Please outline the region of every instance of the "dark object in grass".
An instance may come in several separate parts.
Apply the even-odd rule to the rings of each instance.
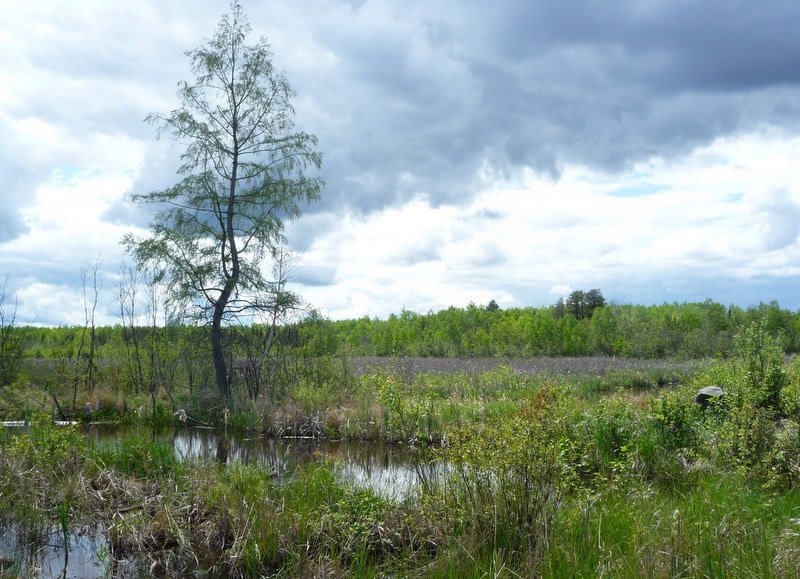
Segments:
[[[701,388],[695,398],[695,402],[701,405],[701,408],[704,412],[708,406],[710,399],[719,397],[728,393],[720,387],[716,386],[706,386],[708,387]]]

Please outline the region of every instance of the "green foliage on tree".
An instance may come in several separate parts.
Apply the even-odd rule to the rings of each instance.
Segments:
[[[606,304],[605,300],[600,289],[593,289],[586,292],[579,290],[571,292],[564,306],[565,310],[574,317],[579,320],[586,318],[591,318],[595,310],[602,307]],[[557,307],[561,308],[560,301]]]
[[[743,388],[748,400],[752,402],[754,406],[775,412],[779,407],[781,390],[789,383],[789,378],[783,368],[784,360],[784,354],[780,344],[780,336],[771,336],[763,323],[753,323],[742,330],[735,338],[735,345],[738,358],[738,363],[735,370],[736,374],[744,383]]]
[[[617,349],[621,349],[621,344],[618,344],[618,323],[613,311],[609,308],[602,308],[595,312],[591,319],[591,329],[593,345],[602,355],[614,355]]]
[[[473,304],[463,308],[452,307],[436,312],[416,313],[405,310],[384,320],[366,317],[355,320],[332,321],[324,327],[326,350],[346,347],[350,354],[358,356],[470,357],[584,356],[607,355],[636,358],[697,358],[734,355],[735,351],[734,336],[753,322],[762,321],[767,334],[776,338],[781,349],[788,354],[800,351],[800,342],[786,335],[796,335],[800,314],[782,310],[774,303],[744,309],[707,300],[699,303],[671,303],[649,306],[609,303],[594,308],[592,316],[579,319],[569,314],[560,315],[557,307],[495,309]],[[303,332],[304,340],[313,340],[311,329]],[[314,325],[310,320],[299,324],[299,329]]]
[[[151,236],[139,239],[129,235],[123,241],[141,268],[152,268],[156,282],[166,285],[173,309],[209,323],[216,382],[220,397],[227,401],[231,395],[222,326],[245,313],[268,312],[294,298],[264,272],[264,259],[276,259],[284,240],[284,221],[300,218],[302,205],[317,200],[322,186],[321,179],[306,174],[307,169],[320,169],[321,159],[315,136],[294,129],[292,98],[294,94],[285,76],[273,68],[270,49],[263,38],[251,46],[246,43],[250,27],[240,4],[234,0],[227,15],[222,17],[215,35],[202,46],[187,53],[195,80],[179,83],[180,106],[168,114],[152,114],[147,119],[186,147],[181,157],[180,182],[164,190],[133,196],[133,202],[155,205],[158,211],[151,225]]]

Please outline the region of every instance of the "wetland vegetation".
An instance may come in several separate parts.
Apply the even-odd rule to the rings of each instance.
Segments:
[[[404,311],[387,319],[325,320],[288,289],[292,257],[286,248],[284,220],[298,220],[306,204],[319,200],[324,184],[317,174],[323,160],[314,135],[294,127],[293,91],[285,75],[274,68],[266,39],[246,45],[251,26],[236,0],[210,40],[188,53],[193,80],[179,82],[177,109],[147,118],[182,146],[178,183],[161,191],[133,194],[130,199],[152,209],[149,235],[122,239],[134,265],[122,264],[117,279],[118,326],[98,328],[94,318],[101,285],[97,262],[82,269],[84,326],[56,328],[16,327],[12,293],[0,289],[0,418],[10,422],[0,429],[0,577],[173,577],[794,577],[800,555],[800,364],[800,315],[772,303],[746,309],[711,302],[641,306],[607,303],[599,290],[575,291],[552,307],[501,309],[496,302],[421,314]],[[246,460],[242,442],[328,441],[382,448],[385,456],[403,454],[404,492],[388,493],[355,473],[349,454],[313,447],[303,460]],[[699,388],[714,385],[726,392],[702,407],[694,401]],[[202,452],[186,452],[176,440],[202,440]],[[127,429],[123,437],[98,436],[108,424]]]
[[[791,328],[775,327],[776,320],[794,325],[796,316],[769,305],[742,311],[726,309],[715,334],[686,325],[670,334],[672,345],[703,337],[722,347],[713,355],[634,358],[630,356],[514,357],[377,357],[363,331],[349,331],[367,322],[331,322],[317,318],[280,329],[279,346],[262,366],[261,381],[244,371],[233,376],[231,400],[217,398],[212,365],[192,337],[203,329],[182,327],[139,329],[137,361],[130,328],[96,328],[92,372],[86,356],[76,356],[83,328],[13,328],[18,365],[14,378],[0,389],[0,409],[4,419],[30,422],[26,430],[8,426],[0,430],[0,506],[4,527],[2,574],[23,577],[48,564],[53,577],[82,560],[83,575],[126,577],[145,575],[232,577],[556,577],[795,576],[800,546],[800,365],[791,353]],[[240,440],[280,443],[338,441],[402,451],[408,492],[388,494],[356,477],[345,477],[346,454],[312,446],[302,461],[241,460]],[[472,307],[442,312],[451,319],[501,320],[540,316],[541,311],[508,312]],[[154,432],[166,427],[179,433],[206,432],[205,453],[188,453]],[[680,320],[682,310],[717,312],[713,303],[640,308],[651,319]],[[554,325],[592,345],[592,318],[564,320],[551,312]],[[86,435],[89,423],[125,424],[132,434],[116,438]],[[714,384],[728,392],[704,410],[693,400],[699,388]],[[420,318],[406,313],[385,321],[369,320],[377,336]],[[398,334],[405,355],[412,353],[425,332]],[[497,349],[508,348],[494,325],[482,326]],[[255,327],[230,333],[231,344],[261,330]],[[461,328],[462,345],[477,333],[465,323]],[[637,310],[605,305],[614,316]],[[236,358],[248,361],[246,346],[239,346]],[[654,325],[650,344],[664,339]],[[61,417],[76,421],[75,425],[54,426]],[[553,342],[570,342],[554,332]]]

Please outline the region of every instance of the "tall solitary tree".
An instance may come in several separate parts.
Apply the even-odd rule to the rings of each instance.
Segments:
[[[284,221],[300,218],[302,205],[318,200],[323,183],[319,177],[306,175],[306,170],[320,170],[321,157],[315,136],[296,130],[293,119],[295,112],[290,99],[295,95],[285,76],[274,70],[269,46],[263,38],[251,46],[245,43],[251,28],[239,2],[234,0],[220,21],[215,35],[200,47],[186,53],[190,59],[195,81],[179,83],[180,107],[167,114],[150,114],[147,120],[185,146],[178,172],[181,181],[165,190],[132,196],[135,203],[155,204],[157,212],[151,225],[151,234],[143,239],[128,235],[122,241],[141,267],[151,267],[159,282],[166,284],[171,301],[185,305],[184,310],[209,323],[216,381],[221,399],[230,400],[231,392],[222,331],[227,321],[247,311],[268,310],[284,300],[269,277],[270,268],[262,262],[273,259],[284,242]]]

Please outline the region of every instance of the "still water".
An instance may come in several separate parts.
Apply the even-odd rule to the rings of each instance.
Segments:
[[[402,499],[414,489],[418,479],[416,454],[413,449],[372,444],[296,439],[275,440],[262,437],[234,437],[213,429],[179,428],[155,432],[148,430],[102,426],[88,426],[85,435],[98,444],[113,444],[128,437],[153,437],[157,440],[169,442],[180,460],[193,461],[216,461],[227,464],[238,462],[261,467],[273,473],[278,480],[290,476],[294,468],[325,459],[340,480],[371,489],[378,494],[387,498]],[[107,543],[98,529],[82,528],[70,532],[69,557],[65,559],[64,540],[58,527],[45,537],[25,537],[13,523],[0,527],[0,576],[5,576],[4,571],[12,570],[21,576],[33,576],[45,578],[84,578],[91,579],[109,576],[110,572]],[[139,577],[139,570],[116,567],[113,571],[114,577]],[[25,425],[14,425],[22,429]]]
[[[415,471],[416,451],[405,447],[388,447],[384,445],[348,442],[326,441],[304,438],[285,439],[277,440],[265,437],[242,437],[226,436],[224,432],[213,429],[195,428],[181,428],[153,433],[149,431],[91,426],[87,433],[89,438],[100,444],[106,444],[132,436],[153,436],[160,441],[168,441],[181,461],[216,461],[227,464],[237,462],[266,469],[280,479],[298,467],[325,459],[341,480],[370,488],[378,494],[387,498],[401,499],[413,489],[416,479]]]

